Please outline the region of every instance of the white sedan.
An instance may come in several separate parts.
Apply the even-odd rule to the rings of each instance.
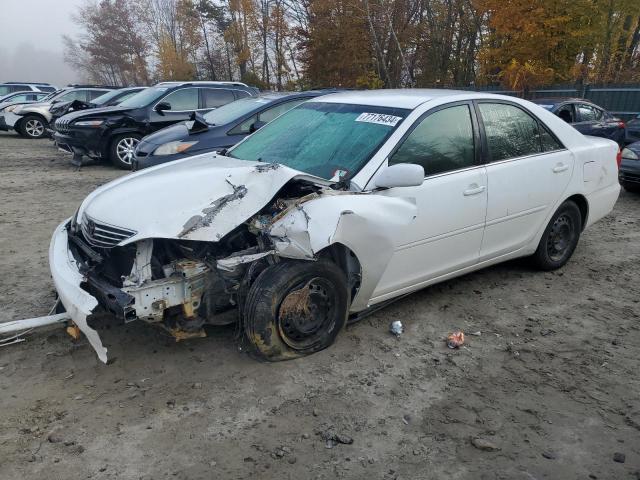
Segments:
[[[261,359],[280,360],[309,354],[329,346],[348,320],[358,318],[387,302],[429,285],[516,257],[528,257],[543,270],[559,269],[569,260],[584,229],[610,212],[618,196],[618,147],[613,141],[584,136],[556,116],[529,102],[511,97],[455,91],[418,89],[347,92],[315,98],[280,116],[228,151],[191,157],[132,174],[100,187],[84,200],[75,216],[57,227],[50,246],[51,272],[62,304],[105,362],[108,354],[96,330],[108,312],[110,321],[128,322],[140,320],[163,327],[179,338],[204,335],[203,325],[239,322],[253,350]]]

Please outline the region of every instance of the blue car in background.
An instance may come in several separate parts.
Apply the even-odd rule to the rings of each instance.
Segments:
[[[640,193],[640,142],[636,142],[626,146],[622,151],[622,157],[619,169],[619,182],[624,189],[630,192]]]
[[[623,147],[626,142],[626,126],[624,122],[602,108],[584,99],[566,98],[540,98],[532,100],[535,103],[557,115],[585,135],[601,137],[613,140]]]
[[[627,143],[640,142],[640,115],[627,122],[626,139]]]
[[[283,113],[312,98],[330,93],[336,93],[335,88],[325,90],[312,90],[300,92],[275,92],[263,93],[256,97],[244,98],[220,107],[203,115],[194,115],[190,121],[178,123],[157,131],[143,138],[136,148],[132,165],[132,170],[138,170],[194,155],[226,149],[234,145],[269,122]]]

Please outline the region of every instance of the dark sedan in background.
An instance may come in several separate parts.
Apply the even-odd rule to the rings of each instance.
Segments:
[[[627,125],[626,136],[626,141],[629,143],[636,142],[640,142],[640,115],[627,122],[626,127]]]
[[[122,102],[148,87],[126,87],[107,92],[90,101],[75,100],[66,102],[61,102],[51,108],[52,118],[50,122],[51,130],[55,131],[55,121],[60,117],[70,112],[89,109],[119,105]]]
[[[602,108],[584,99],[564,98],[541,98],[532,100],[535,103],[557,115],[585,135],[589,135],[606,138],[615,141],[622,147],[626,141],[626,127],[624,122]]]
[[[630,192],[640,193],[640,142],[636,142],[626,146],[621,153],[622,156],[621,163],[619,167],[619,182],[624,189]]]
[[[198,154],[229,148],[270,121],[308,99],[334,92],[337,90],[313,90],[302,92],[278,92],[261,94],[257,97],[242,99],[223,106],[204,115],[196,115],[189,121],[176,124],[158,131],[143,138],[137,146],[132,168],[137,170]]]

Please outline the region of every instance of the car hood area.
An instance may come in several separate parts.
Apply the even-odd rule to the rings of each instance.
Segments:
[[[212,153],[208,153],[151,168],[126,176],[100,187],[85,199],[78,212],[78,222],[87,217],[97,223],[137,232],[121,245],[148,238],[183,239],[187,240],[217,241],[264,207],[286,183],[295,178],[305,179],[321,183],[325,181],[278,164],[269,164],[239,160]]]

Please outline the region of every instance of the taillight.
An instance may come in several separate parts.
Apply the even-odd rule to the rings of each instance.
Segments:
[[[620,167],[622,159],[622,151],[620,148],[619,150],[616,157],[616,161],[618,168]]]
[[[624,121],[619,121],[618,123],[618,127],[621,128],[625,128],[626,126]]]

